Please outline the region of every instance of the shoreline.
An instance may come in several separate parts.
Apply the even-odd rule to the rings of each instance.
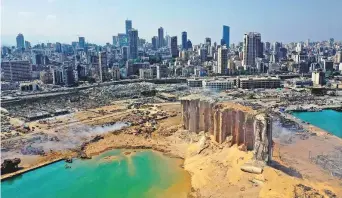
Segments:
[[[49,165],[59,162],[65,159],[63,158],[65,157],[61,157],[61,158],[50,161],[45,162],[28,168],[24,168],[19,170],[15,172],[10,173],[2,175],[1,176],[1,182],[11,179],[12,179],[23,174],[33,171],[37,169],[42,168]]]
[[[180,167],[190,175],[190,183],[191,189],[187,197],[221,197],[227,193],[233,197],[267,197],[270,188],[274,196],[286,195],[291,194],[298,184],[302,184],[310,187],[324,194],[324,189],[329,189],[338,195],[342,195],[342,191],[336,187],[336,178],[329,178],[327,186],[320,185],[324,182],[318,180],[324,171],[303,160],[307,157],[303,150],[307,149],[306,144],[318,138],[323,139],[321,144],[326,143],[330,141],[336,144],[336,138],[314,136],[307,140],[301,140],[286,147],[280,144],[276,143],[277,146],[282,146],[281,151],[274,152],[274,161],[279,163],[283,168],[293,167],[301,172],[305,171],[304,167],[308,166],[309,171],[304,173],[309,175],[310,181],[305,175],[304,179],[299,179],[289,175],[286,171],[266,166],[263,173],[259,175],[252,174],[241,171],[240,167],[245,163],[252,159],[252,153],[239,150],[237,145],[231,146],[225,143],[219,144],[213,141],[209,136],[202,133],[195,134],[184,130],[181,123],[181,112],[179,103],[171,103],[169,104],[161,105],[161,109],[166,112],[173,112],[177,111],[177,115],[160,120],[156,120],[157,123],[156,128],[150,136],[145,136],[146,133],[136,131],[142,127],[139,125],[131,126],[115,131],[111,131],[101,136],[104,137],[94,142],[90,141],[84,148],[78,151],[82,152],[88,156],[94,156],[115,149],[153,150],[151,151],[159,152],[167,157],[182,159]],[[47,153],[47,156],[40,158],[37,162],[42,164],[49,165],[59,157],[61,161],[66,157],[77,156],[77,149],[72,152],[58,153]],[[120,120],[119,115],[113,114],[104,120],[100,116],[94,121],[87,123],[99,125],[116,120]],[[1,182],[5,177],[12,177],[23,173],[17,171],[8,176],[8,174],[1,176]],[[257,184],[250,182],[259,176],[263,178],[261,184]],[[201,148],[200,140],[203,135],[206,136],[204,148]],[[26,168],[21,171],[27,172],[31,168]],[[283,182],[286,190],[278,182]],[[301,160],[299,166],[295,160]],[[328,174],[324,173],[324,178],[328,178]],[[298,156],[290,158],[293,154]],[[149,123],[143,127],[147,128]],[[89,115],[93,112],[88,111]],[[277,116],[282,116],[285,114],[281,114]],[[305,142],[304,146],[300,144]],[[279,157],[275,156],[279,153]]]
[[[280,119],[283,119],[288,120],[292,122],[294,122],[305,130],[306,133],[313,134],[320,136],[325,136],[323,135],[330,136],[331,136],[342,139],[342,137],[339,137],[331,132],[330,132],[315,125],[310,123],[308,125],[307,122],[291,114],[291,112],[309,112],[311,111],[307,111],[297,110],[299,111],[281,112],[276,112],[279,114],[274,118],[281,117]],[[283,127],[291,131],[292,129],[285,127]],[[299,132],[294,132],[297,133]],[[337,112],[339,112],[338,110]],[[301,133],[300,131],[299,133]]]

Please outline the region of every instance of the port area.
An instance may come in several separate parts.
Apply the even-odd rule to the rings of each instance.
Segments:
[[[69,114],[26,122],[18,128],[11,128],[15,130],[24,130],[18,134],[1,140],[3,160],[10,157],[16,157],[21,159],[20,167],[23,172],[18,171],[14,173],[2,175],[2,179],[22,174],[26,170],[30,170],[41,165],[45,165],[61,159],[77,157],[85,160],[90,157],[111,149],[121,148],[134,149],[152,149],[157,150],[171,157],[179,157],[185,160],[183,166],[191,175],[191,184],[193,188],[190,196],[197,197],[226,197],[227,191],[231,197],[293,197],[297,196],[308,197],[317,194],[327,197],[331,195],[342,196],[342,184],[340,175],[341,165],[340,149],[342,144],[341,139],[311,125],[307,127],[297,119],[292,118],[290,113],[280,111],[280,107],[285,106],[279,98],[245,100],[230,98],[230,101],[244,106],[269,112],[273,120],[273,150],[272,161],[268,166],[264,166],[262,174],[254,174],[241,171],[241,166],[253,159],[253,151],[243,151],[235,145],[231,146],[224,142],[220,144],[212,140],[211,136],[203,132],[193,134],[184,129],[182,119],[182,110],[180,102],[170,102],[154,97],[147,96],[134,99],[120,99],[102,105],[80,109]],[[30,104],[44,107],[44,102],[38,101]],[[10,123],[18,124],[11,119],[23,120],[19,117],[11,117]],[[83,103],[75,101],[79,106]],[[219,93],[218,98],[223,95]]]

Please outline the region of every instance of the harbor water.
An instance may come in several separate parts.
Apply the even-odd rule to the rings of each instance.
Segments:
[[[291,114],[302,120],[320,128],[332,134],[341,138],[342,138],[342,112],[337,111],[333,110],[321,110],[323,111],[313,112],[294,112]]]
[[[92,198],[96,197],[105,198],[113,197],[128,198],[144,197],[148,198],[159,197],[186,197],[191,188],[190,180],[190,176],[181,166],[182,160],[174,158],[168,158],[160,153],[149,150],[128,151],[124,150],[113,150],[104,153],[89,160],[82,160],[76,159],[71,163],[67,163],[63,161],[57,162],[2,182],[1,187],[2,198],[47,198],[72,198]]]

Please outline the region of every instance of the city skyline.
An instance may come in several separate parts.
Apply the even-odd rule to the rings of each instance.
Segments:
[[[1,37],[3,45],[15,45],[15,38],[20,32],[24,35],[25,39],[34,44],[42,42],[55,42],[70,43],[78,40],[79,36],[85,37],[86,42],[100,44],[111,43],[112,36],[125,32],[125,20],[131,20],[134,28],[139,31],[139,36],[149,41],[158,34],[158,28],[163,27],[165,35],[181,37],[181,32],[186,31],[188,37],[194,44],[203,43],[204,38],[208,37],[219,44],[222,37],[222,25],[230,26],[230,37],[231,43],[242,42],[244,34],[248,32],[260,32],[263,36],[263,40],[272,42],[277,41],[285,43],[303,41],[309,39],[313,41],[326,40],[332,37],[336,40],[341,40],[342,25],[338,25],[334,19],[338,19],[338,9],[342,6],[342,2],[335,0],[331,0],[330,4],[305,0],[291,4],[293,0],[275,3],[271,1],[247,2],[220,1],[220,3],[210,4],[210,10],[205,2],[189,1],[183,2],[178,0],[164,4],[153,0],[145,2],[132,1],[128,2],[112,1],[90,1],[86,3],[77,0],[67,3],[63,0],[38,0],[29,3],[21,0],[5,0],[1,2],[2,16],[2,24]],[[328,10],[326,14],[331,20],[320,19],[317,15],[317,8]],[[182,11],[186,11],[184,15],[178,15]],[[324,14],[319,14],[323,18]]]

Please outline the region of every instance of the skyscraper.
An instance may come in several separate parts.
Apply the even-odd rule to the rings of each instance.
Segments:
[[[159,37],[156,36],[152,37],[152,49],[155,50],[157,49],[157,42],[158,38]]]
[[[108,71],[108,59],[107,52],[99,52],[99,58],[98,56],[99,64],[99,72],[100,82],[102,82],[106,80],[108,79],[105,79],[106,75],[106,74]]]
[[[172,57],[178,57],[179,54],[178,51],[177,36],[173,36],[172,38],[171,36],[171,53]]]
[[[227,69],[228,65],[228,48],[227,50],[226,46],[221,46],[218,50],[218,64],[217,73],[222,74],[226,74]]]
[[[209,37],[205,38],[205,43],[207,46],[211,46],[211,38],[207,38]]]
[[[270,42],[265,42],[265,49],[264,47],[265,52],[268,52],[266,53],[270,52],[271,48],[271,46]]]
[[[185,32],[182,32],[182,48],[183,50],[187,50],[188,49],[187,42],[187,32],[183,31]]]
[[[85,38],[83,37],[79,37],[79,47],[83,49],[85,48]]]
[[[29,41],[25,41],[25,49],[30,49],[31,47],[31,43]]]
[[[158,30],[158,42],[159,46],[158,47],[160,48],[164,46],[164,31],[162,27],[161,26]]]
[[[273,49],[274,53],[278,53],[281,47],[281,44],[278,42],[274,42],[273,45]]]
[[[120,33],[118,35],[118,40],[119,44],[121,47],[124,46],[128,46],[128,34]]]
[[[17,48],[25,48],[25,43],[23,34],[19,33],[16,38]]]
[[[63,52],[62,51],[62,48],[61,43],[57,42],[56,41],[55,47],[55,51],[59,53]]]
[[[130,29],[132,30],[129,30],[129,44],[130,58],[132,59],[136,59],[138,56],[138,30],[134,29]]]
[[[224,43],[227,47],[227,49],[230,45],[230,27],[225,25],[223,27],[223,34],[222,38],[224,42]]]
[[[170,48],[171,42],[171,37],[168,35],[166,35],[165,38],[165,46],[168,46],[166,47]]]
[[[212,55],[211,52],[212,51],[211,48],[211,38],[205,38],[205,43],[207,51],[208,54],[211,55]]]
[[[127,36],[129,34],[129,30],[133,29],[132,28],[132,21],[130,20],[126,20],[125,22],[126,32]]]
[[[262,50],[261,45],[262,45],[261,40],[261,33],[251,32],[244,35],[243,50],[243,65],[246,66],[255,66],[255,59],[260,56],[260,51]]]
[[[187,48],[190,49],[192,48],[192,43],[190,39],[188,39],[187,44]]]
[[[127,61],[128,57],[128,52],[129,54],[128,49],[128,47],[127,46],[123,46],[122,49],[122,57],[124,61]]]
[[[119,44],[119,40],[118,36],[113,36],[112,39],[112,43],[115,47],[116,46]]]

